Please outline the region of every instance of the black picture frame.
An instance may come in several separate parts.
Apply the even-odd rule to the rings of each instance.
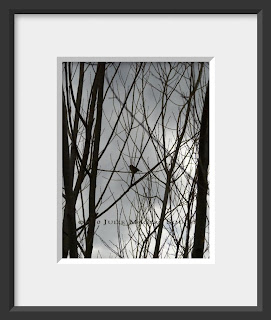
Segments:
[[[264,123],[264,101],[267,102],[263,94],[264,86],[264,80],[268,72],[263,70],[264,52],[264,37],[267,37],[267,20],[265,15],[265,25],[263,21],[264,4],[254,1],[253,5],[261,6],[261,9],[254,9],[249,5],[241,10],[239,1],[231,1],[226,4],[232,9],[215,9],[219,5],[206,5],[204,9],[200,2],[192,4],[199,9],[191,9],[189,4],[178,9],[171,8],[161,9],[156,5],[150,6],[158,9],[152,9],[146,6],[136,9],[122,9],[129,5],[119,7],[111,5],[111,9],[100,9],[89,3],[87,8],[76,9],[74,4],[71,9],[60,9],[56,4],[46,5],[51,8],[43,8],[38,4],[25,4],[25,6],[15,1],[7,4],[3,13],[4,17],[2,30],[6,33],[3,43],[7,50],[4,56],[5,62],[7,59],[10,63],[3,68],[10,88],[5,92],[5,103],[2,112],[1,134],[3,138],[7,157],[3,158],[2,168],[9,168],[4,173],[4,178],[1,185],[1,194],[3,198],[3,221],[2,244],[9,240],[9,246],[4,245],[4,252],[2,256],[6,268],[2,271],[3,283],[3,289],[6,296],[1,304],[1,311],[4,319],[18,313],[26,315],[35,312],[50,312],[55,316],[74,317],[74,312],[97,312],[101,313],[112,312],[116,315],[123,316],[135,312],[143,312],[151,316],[155,316],[159,313],[186,312],[204,312],[211,316],[215,316],[215,312],[259,312],[266,315],[267,308],[263,309],[264,304],[263,267],[263,246],[266,240],[263,236],[264,191],[263,180],[264,182],[263,171],[264,166],[263,157],[263,149],[264,139],[266,135]],[[247,307],[243,306],[233,307],[151,307],[60,307],[14,307],[14,186],[14,161],[15,157],[14,150],[14,96],[15,92],[14,81],[14,14],[34,14],[75,14],[99,13],[108,14],[114,14],[118,13],[125,14],[186,14],[190,13],[197,14],[257,14],[257,23],[258,29],[257,33],[258,41],[257,49],[258,83],[257,119],[258,129],[257,133],[258,153],[258,189],[257,193],[258,201],[258,270],[258,307]],[[4,138],[8,134],[8,139]]]

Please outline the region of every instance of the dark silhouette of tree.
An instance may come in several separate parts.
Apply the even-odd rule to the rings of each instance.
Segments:
[[[92,160],[91,165],[92,170],[91,171],[89,193],[89,217],[88,230],[86,242],[86,248],[85,257],[90,258],[92,254],[94,233],[95,224],[96,216],[95,208],[96,202],[96,187],[97,173],[99,152],[100,142],[101,129],[102,115],[103,93],[104,80],[105,68],[105,63],[98,63],[97,80],[97,86],[98,96],[96,118],[96,123],[94,131],[94,144]]]
[[[192,254],[192,258],[202,258],[204,253],[205,234],[206,224],[207,195],[208,189],[208,177],[209,155],[209,85],[208,85],[205,98],[202,116],[200,135],[199,148],[199,155],[197,171],[198,171],[197,196],[196,217],[196,221],[194,239],[194,244]]]
[[[170,191],[170,186],[172,182],[173,175],[173,171],[175,167],[178,155],[179,155],[179,150],[185,134],[187,126],[191,108],[191,102],[193,97],[196,92],[201,78],[203,67],[204,64],[202,62],[201,67],[196,84],[194,88],[190,87],[190,93],[189,98],[187,104],[187,108],[185,117],[185,121],[183,126],[181,135],[176,139],[178,139],[175,152],[169,169],[166,169],[167,177],[166,185],[163,202],[163,205],[161,213],[159,225],[158,232],[156,240],[155,249],[153,257],[158,259],[159,255],[159,252],[161,241],[162,232],[165,218],[168,199]],[[193,63],[191,66],[191,75],[193,72]]]
[[[63,63],[62,84],[63,138],[63,258],[99,258],[104,256],[101,250],[111,257],[124,258],[189,258],[193,248],[193,257],[201,245],[202,258],[208,247],[206,212],[208,197],[208,135],[206,131],[206,120],[208,125],[208,67],[206,63],[167,62],[151,63],[93,63],[89,62],[71,63]]]

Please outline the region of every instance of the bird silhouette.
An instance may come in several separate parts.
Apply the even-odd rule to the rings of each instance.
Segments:
[[[132,165],[129,166],[129,167],[132,173],[133,174],[138,173],[136,172],[140,171],[138,168]]]

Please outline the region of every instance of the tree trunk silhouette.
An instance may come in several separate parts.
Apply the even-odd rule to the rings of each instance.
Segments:
[[[97,173],[99,152],[100,140],[101,128],[102,116],[103,94],[104,79],[105,69],[105,63],[98,63],[97,69],[98,79],[97,83],[98,89],[97,111],[96,116],[96,122],[94,134],[95,136],[93,152],[92,165],[91,176],[90,180],[89,205],[89,220],[87,238],[86,243],[86,247],[85,258],[91,258],[93,246],[94,231],[95,227],[96,216],[95,207],[96,201],[95,197],[96,193],[96,187]]]
[[[209,84],[208,84],[205,98],[202,116],[200,136],[199,147],[198,171],[198,178],[197,187],[198,191],[197,196],[196,217],[196,221],[194,237],[194,244],[192,252],[192,258],[203,258],[204,250],[205,234],[206,220],[207,198],[208,185],[207,174],[209,162]]]
[[[69,152],[69,147],[67,133],[68,128],[67,119],[66,107],[64,95],[63,96],[63,135],[63,179],[65,188],[66,204],[64,212],[63,225],[63,232],[62,257],[66,259],[70,251],[70,258],[78,258],[77,253],[76,223],[75,222],[75,203],[72,186],[73,178],[72,174],[70,157]]]

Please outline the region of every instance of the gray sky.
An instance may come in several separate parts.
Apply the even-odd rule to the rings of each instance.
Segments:
[[[188,96],[190,91],[191,69],[191,63],[179,63],[145,63],[130,93],[113,136],[106,150],[99,161],[96,195],[96,202],[103,193],[102,199],[97,207],[98,214],[107,209],[129,186],[131,181],[130,164],[137,166],[142,172],[135,175],[136,180],[164,158],[163,143],[163,127],[167,154],[175,151],[177,134],[181,133],[184,122]],[[114,206],[110,209],[96,221],[96,234],[94,241],[93,258],[118,258],[118,254],[131,258],[137,256],[136,246],[144,237],[159,221],[165,187],[166,175],[162,163],[154,171],[135,186]],[[176,169],[174,175],[175,179],[167,206],[171,213],[165,222],[161,243],[165,243],[162,253],[163,258],[174,258],[175,251],[174,236],[180,236],[187,210],[187,203],[196,166],[198,155],[198,135],[202,109],[204,96],[208,79],[208,63],[205,63],[199,88],[192,103],[192,107],[186,132],[178,155]],[[107,143],[129,90],[133,82],[139,63],[114,63],[107,64],[106,77],[104,84],[104,94],[107,93],[104,99],[101,137],[99,151],[103,150]],[[90,64],[85,63],[85,69],[82,106],[82,115],[86,112],[90,92],[96,69],[96,63]],[[86,177],[83,184],[84,189],[82,193],[85,214],[88,218],[89,178]],[[78,83],[79,69],[78,63],[72,62],[73,80],[73,87],[75,95]],[[82,224],[82,202],[79,194],[77,205],[77,227]],[[82,125],[77,140],[78,149],[82,151],[85,135],[85,131]],[[195,63],[193,69],[195,82],[199,73],[200,63]],[[149,252],[153,253],[155,242],[153,237],[149,244]],[[115,171],[105,192],[104,189],[115,165]],[[107,86],[118,68],[117,74],[110,86]],[[190,236],[192,242],[194,230],[192,225]],[[169,156],[166,161],[168,165],[173,157]],[[135,219],[142,220],[141,224],[134,223]],[[163,105],[163,126],[161,115]],[[148,128],[152,131],[150,136]]]

